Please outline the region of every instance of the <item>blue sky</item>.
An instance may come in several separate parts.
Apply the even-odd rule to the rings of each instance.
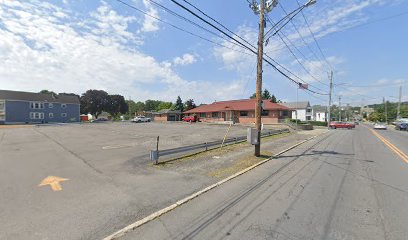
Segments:
[[[20,1],[0,0],[0,89],[31,91],[47,89],[59,92],[72,92],[80,94],[89,89],[101,89],[136,100],[156,99],[174,101],[179,94],[183,99],[193,98],[197,104],[223,100],[246,98],[255,91],[256,57],[235,51],[242,50],[219,36],[215,36],[174,16],[147,0],[122,0],[149,14],[229,48],[215,45],[158,21],[114,0],[94,1],[79,0],[47,1]],[[298,59],[294,57],[278,36],[271,37],[265,49],[266,53],[304,81],[308,82],[313,90],[326,93],[328,81],[327,72],[333,68],[335,85],[334,92],[335,104],[340,94],[343,104],[357,105],[381,102],[383,97],[395,102],[391,96],[397,96],[399,85],[408,83],[407,53],[408,31],[408,1],[396,0],[318,0],[316,4],[303,11],[305,18],[299,14],[279,32]],[[255,45],[257,40],[258,17],[249,8],[246,0],[189,0],[195,5],[239,35]],[[265,63],[263,86],[284,101],[296,101],[296,86]],[[268,14],[270,19],[275,22],[285,16],[283,9],[289,12],[298,7],[296,0],[281,0],[279,5]],[[154,0],[162,5],[203,26],[208,27],[168,0]],[[327,104],[327,97],[311,94],[298,90],[299,100],[308,100],[315,104]],[[404,100],[408,100],[408,86],[403,87]],[[319,50],[312,36],[314,35],[324,55]]]

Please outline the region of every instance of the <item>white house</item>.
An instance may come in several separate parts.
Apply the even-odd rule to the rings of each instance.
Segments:
[[[282,105],[291,109],[292,109],[292,119],[297,119],[301,121],[308,121],[312,120],[312,109],[309,102],[307,101],[302,101],[304,102],[299,102],[281,103],[281,105]]]
[[[315,121],[326,122],[328,118],[328,114],[327,107],[323,106],[322,106],[317,105],[312,107],[312,114],[313,118],[311,118]]]

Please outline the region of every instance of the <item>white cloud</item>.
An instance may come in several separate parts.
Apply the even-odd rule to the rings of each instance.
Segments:
[[[154,18],[153,18],[149,16],[145,15],[142,28],[141,29],[142,32],[152,32],[157,31],[159,30],[159,26],[158,21],[156,18],[159,18],[158,11],[152,6],[148,0],[143,0],[143,4],[144,4],[148,14],[154,17],[156,17]]]
[[[184,54],[183,56],[174,58],[173,63],[176,65],[189,65],[196,62],[197,60],[195,56],[191,54]]]
[[[213,101],[214,93],[218,96],[222,95],[223,84],[212,84],[207,81],[188,81],[183,79],[172,70],[170,62],[159,62],[154,58],[143,53],[134,47],[130,48],[127,43],[138,41],[138,37],[128,30],[128,25],[135,18],[120,15],[104,2],[91,14],[91,19],[82,22],[81,28],[75,28],[77,20],[68,10],[59,8],[52,5],[43,5],[40,1],[24,2],[0,2],[0,55],[0,85],[2,89],[30,91],[38,91],[42,89],[47,89],[59,92],[72,92],[80,94],[89,89],[103,89],[111,93],[117,93],[141,100],[152,99],[173,100],[175,96],[180,95],[185,98],[193,98],[197,101],[204,102]],[[185,55],[180,63],[194,62],[195,58]],[[225,99],[232,95],[225,94],[221,97]],[[235,86],[232,80],[229,86]]]

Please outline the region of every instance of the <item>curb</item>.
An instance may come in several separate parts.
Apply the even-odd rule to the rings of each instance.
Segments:
[[[185,198],[180,200],[173,204],[167,207],[153,213],[146,217],[131,224],[108,236],[102,239],[105,240],[113,240],[118,238],[124,235],[128,232],[137,228],[144,224],[145,224],[164,214],[169,212],[182,205],[212,189],[213,189],[241,175],[267,162],[280,155],[319,136],[323,134],[319,134],[302,141],[294,145],[279,152],[271,157],[253,165],[230,176],[201,190],[190,195]]]

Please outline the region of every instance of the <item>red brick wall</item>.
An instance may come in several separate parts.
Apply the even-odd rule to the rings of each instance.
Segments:
[[[234,111],[235,118],[236,123],[248,124],[255,123],[255,111],[248,111],[248,116],[246,117],[241,117],[240,115],[240,111]],[[269,111],[268,116],[262,116],[262,122],[267,124],[274,123],[278,123],[279,115],[279,111],[277,110],[273,110],[275,111]],[[224,118],[212,118],[212,113],[206,113],[206,117],[200,117],[199,113],[198,115],[201,122],[207,122],[211,123],[212,122],[217,122],[224,121]],[[219,113],[219,116],[221,116],[221,113]]]
[[[157,121],[167,121],[167,115],[163,114],[165,115],[155,115],[154,120]]]

